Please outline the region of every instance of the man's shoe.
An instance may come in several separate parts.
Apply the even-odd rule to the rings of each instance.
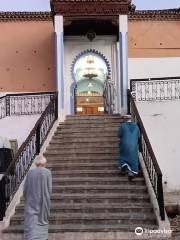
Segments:
[[[130,170],[128,173],[128,177],[130,181],[134,180],[132,179],[137,175],[132,172]]]
[[[128,169],[127,165],[124,165],[121,169],[121,173],[124,174],[128,173],[129,170]]]

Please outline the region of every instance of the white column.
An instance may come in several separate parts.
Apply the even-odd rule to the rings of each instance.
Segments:
[[[58,15],[56,16],[55,17],[55,38],[56,56],[56,81],[58,93],[58,114],[61,119],[64,119],[64,97],[64,43],[63,24],[63,16]]]
[[[120,62],[120,92],[121,106],[121,110],[120,110],[122,114],[127,114],[127,98],[128,80],[128,16],[126,15],[120,15],[119,18],[119,50],[120,58],[119,56]]]

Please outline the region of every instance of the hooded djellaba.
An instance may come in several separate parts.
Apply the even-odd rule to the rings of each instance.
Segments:
[[[46,159],[42,156],[38,156],[35,163],[36,167],[28,172],[24,187],[25,208],[24,213],[24,240],[48,240],[48,224],[49,226],[48,220],[50,212],[50,197],[52,190],[52,179],[51,172],[45,167],[46,163]]]

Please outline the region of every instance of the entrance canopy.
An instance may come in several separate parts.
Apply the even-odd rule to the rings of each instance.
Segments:
[[[80,0],[51,0],[51,4],[52,12],[53,12],[55,16],[56,14],[63,15],[63,17],[68,18],[71,20],[80,19],[84,19],[96,17],[108,17],[117,16],[121,14],[128,14],[128,13],[131,9],[132,5],[131,4],[131,0],[86,0],[88,1]]]

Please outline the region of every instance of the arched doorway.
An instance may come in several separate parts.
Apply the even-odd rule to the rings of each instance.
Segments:
[[[74,113],[79,115],[90,114],[104,114],[104,102],[103,95],[104,83],[110,73],[110,67],[108,62],[104,55],[94,50],[87,50],[76,57],[72,66],[72,75],[74,82],[73,88],[74,106]]]

